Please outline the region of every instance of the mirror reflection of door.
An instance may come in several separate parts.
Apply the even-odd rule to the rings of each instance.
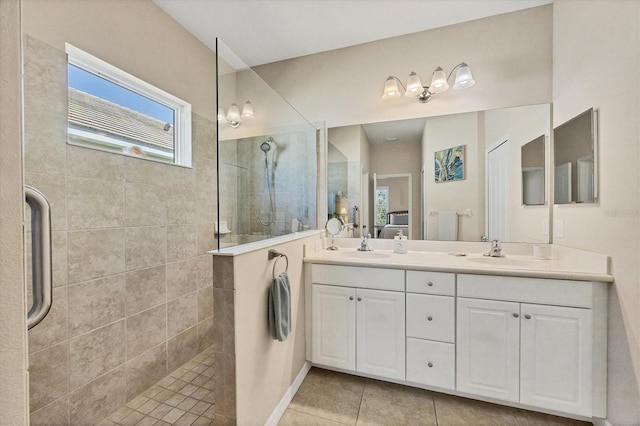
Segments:
[[[503,138],[494,144],[487,149],[486,166],[486,213],[487,223],[486,232],[489,240],[509,241],[509,167],[508,163],[509,153],[509,142],[508,138]]]
[[[362,197],[360,206],[359,217],[360,222],[359,226],[359,230],[356,231],[354,236],[361,237],[371,232],[371,227],[369,221],[369,205],[370,201],[369,192],[369,172],[362,168],[361,191],[361,197]]]
[[[374,212],[375,229],[374,238],[392,239],[401,231],[403,235],[411,239],[413,232],[411,225],[412,198],[411,179],[411,174],[374,174],[374,204],[373,208]]]
[[[566,163],[555,166],[554,181],[554,203],[559,204],[564,204],[571,203],[572,196],[571,183],[571,161]]]

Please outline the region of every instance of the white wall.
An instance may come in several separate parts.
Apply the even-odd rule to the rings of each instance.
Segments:
[[[550,102],[551,98],[551,71],[552,9],[550,5],[483,19],[288,60],[256,67],[255,71],[271,86],[311,121],[326,121],[328,127],[394,120]],[[469,64],[477,84],[470,89],[459,91],[452,89],[438,96],[426,105],[404,97],[395,101],[387,102],[381,99],[384,83],[390,73],[405,81],[411,71],[415,71],[427,84],[434,69],[439,65],[448,71],[463,60]]]
[[[303,244],[312,244],[320,238],[320,234],[254,251],[234,257],[235,303],[235,341],[237,400],[237,425],[263,425],[306,362],[305,344],[305,306],[303,248]],[[289,268],[288,272],[291,292],[291,314],[292,332],[283,343],[272,339],[269,329],[267,310],[267,296],[272,280],[274,260],[268,260],[267,251],[270,247],[288,256]],[[276,265],[276,276],[284,271],[285,260],[281,258]]]
[[[612,259],[612,271],[615,281],[609,292],[608,417],[613,424],[640,424],[640,288],[640,236],[639,147],[640,95],[639,91],[640,59],[640,3],[636,1],[555,1],[554,7],[553,48],[553,123],[555,127],[593,106],[600,111],[599,125],[600,203],[588,205],[562,205],[554,207],[554,222],[563,221],[564,236],[554,235],[554,243],[610,255]]]

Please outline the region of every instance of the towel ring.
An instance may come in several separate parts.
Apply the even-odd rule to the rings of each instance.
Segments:
[[[273,279],[275,279],[275,272],[278,261],[281,257],[284,257],[286,262],[285,266],[285,270],[284,273],[288,273],[288,259],[287,255],[279,252],[273,249],[268,250],[268,259],[271,260],[275,258],[277,260],[274,262],[273,269]]]

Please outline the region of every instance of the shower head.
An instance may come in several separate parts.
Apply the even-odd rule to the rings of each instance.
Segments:
[[[271,136],[267,140],[261,143],[260,148],[265,154],[271,149],[271,144],[276,142],[274,140]]]

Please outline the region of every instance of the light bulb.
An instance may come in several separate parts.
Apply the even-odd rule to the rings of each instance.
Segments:
[[[252,104],[248,101],[243,105],[243,106],[241,114],[242,118],[254,118],[254,112]]]
[[[240,122],[241,120],[240,112],[239,107],[234,102],[229,108],[225,119],[231,123],[234,122]]]

